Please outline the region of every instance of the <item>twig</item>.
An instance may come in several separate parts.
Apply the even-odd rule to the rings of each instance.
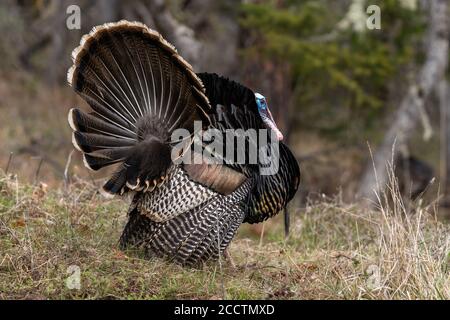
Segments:
[[[260,236],[259,245],[259,247],[261,247],[263,243],[264,234],[265,230],[265,220],[262,224],[262,228]]]
[[[30,154],[30,155],[35,157],[39,157],[45,160],[47,164],[48,164],[54,168],[56,172],[60,175],[63,175],[64,171],[64,167],[61,166],[59,162],[49,157],[41,150],[37,147],[33,146],[23,146],[18,149],[18,154]]]
[[[13,156],[13,152],[10,152],[9,158],[7,164],[5,171],[6,176],[7,175],[9,170],[10,165],[12,161]]]
[[[42,166],[42,164],[44,160],[41,156],[35,175],[34,184],[35,185],[36,185],[38,181],[40,170]]]
[[[69,155],[67,160],[64,172],[64,184],[66,191],[67,189],[70,181],[69,180],[69,169],[71,162],[72,157],[74,150],[72,150]]]

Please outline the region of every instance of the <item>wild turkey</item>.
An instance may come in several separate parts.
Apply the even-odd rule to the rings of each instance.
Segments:
[[[74,64],[68,71],[68,82],[93,110],[87,113],[79,109],[71,109],[68,118],[73,134],[72,141],[77,150],[82,152],[85,166],[94,171],[115,164],[118,168],[102,188],[111,195],[133,193],[133,199],[128,212],[128,220],[120,240],[121,248],[137,246],[144,248],[149,256],[163,257],[179,263],[193,265],[211,258],[217,258],[227,247],[242,222],[258,223],[278,213],[293,197],[298,187],[300,176],[298,164],[286,145],[279,143],[279,171],[271,175],[260,174],[268,163],[222,159],[223,163],[201,160],[193,163],[174,161],[186,158],[187,151],[195,150],[193,136],[201,136],[211,127],[223,133],[230,129],[270,129],[280,140],[282,136],[275,125],[264,97],[237,83],[214,74],[203,73],[195,74],[191,67],[161,35],[140,23],[123,21],[95,27],[90,34],[83,37],[80,45],[72,54]],[[177,129],[188,133],[188,139],[173,140],[172,136]],[[262,149],[260,138],[251,140],[248,136],[245,141],[246,145],[255,144]],[[202,152],[207,149],[208,143],[200,142]],[[201,121],[200,131],[195,129],[195,121]],[[184,142],[188,148],[174,148]],[[222,142],[226,144],[230,142],[226,136]],[[239,156],[238,152],[234,149],[234,156]],[[244,156],[249,156],[247,147]],[[193,152],[193,158],[200,154]]]
[[[429,186],[432,182],[434,175],[434,170],[430,164],[414,156],[409,156],[401,155],[396,158],[395,175],[398,179],[399,189],[402,195],[408,197],[412,200],[416,200],[418,197],[423,196]]]

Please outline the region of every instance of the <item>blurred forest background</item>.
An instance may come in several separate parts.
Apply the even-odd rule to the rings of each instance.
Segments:
[[[1,0],[0,5],[0,26],[2,33],[0,44],[0,165],[6,171],[18,174],[21,180],[42,181],[52,186],[62,185],[71,179],[91,179],[100,185],[106,171],[93,175],[82,165],[79,153],[73,153],[70,168],[66,168],[72,148],[66,116],[69,109],[83,104],[66,83],[66,73],[71,64],[71,52],[78,44],[82,35],[89,32],[94,25],[123,19],[140,21],[162,33],[194,67],[196,71],[216,72],[241,82],[266,96],[277,123],[299,160],[302,172],[302,181],[296,204],[302,205],[311,198],[338,196],[345,201],[353,201],[355,196],[373,198],[375,165],[381,186],[386,178],[386,161],[393,159],[404,197],[413,201],[422,196],[432,201],[438,198],[442,208],[447,207],[446,194],[449,190],[448,150],[450,122],[448,79],[448,8],[446,0],[341,0],[266,0],[215,0],[129,0]],[[73,4],[79,6],[81,14],[81,30],[69,30],[66,24],[68,17],[67,8]],[[366,11],[371,4],[380,7],[380,29],[368,29],[366,23],[372,13]],[[392,146],[395,140],[395,153],[392,158]]]

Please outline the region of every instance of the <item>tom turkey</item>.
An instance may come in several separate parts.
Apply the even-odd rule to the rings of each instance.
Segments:
[[[133,199],[128,212],[128,220],[120,240],[121,247],[137,246],[144,248],[149,255],[167,258],[182,264],[193,265],[211,258],[217,258],[227,247],[242,222],[258,223],[278,213],[293,197],[298,187],[300,176],[298,164],[287,146],[280,142],[276,144],[282,137],[273,120],[264,97],[237,83],[214,74],[203,73],[195,74],[191,67],[161,35],[140,23],[123,21],[95,27],[90,34],[83,37],[80,45],[72,54],[74,64],[68,71],[68,81],[77,93],[88,103],[92,110],[88,113],[78,109],[71,109],[68,118],[73,134],[72,143],[82,153],[85,165],[93,171],[115,164],[118,168],[102,188],[111,195],[132,193]],[[211,141],[200,141],[200,152],[195,148],[194,137],[202,137],[211,127],[222,134],[234,129],[268,131],[273,139],[264,143],[262,137],[244,136],[245,148],[240,151],[236,147],[231,157],[216,157],[222,161],[207,161],[196,156],[207,150]],[[255,145],[258,151],[265,147],[269,154],[277,154],[278,170],[270,175],[261,173],[271,163],[263,162],[261,157],[251,162],[250,147]],[[175,132],[189,133],[184,138],[172,139]],[[230,137],[223,135],[222,144],[230,147]],[[211,155],[219,155],[218,151],[209,149]],[[244,162],[235,160],[244,155]],[[196,121],[202,125],[196,130]]]

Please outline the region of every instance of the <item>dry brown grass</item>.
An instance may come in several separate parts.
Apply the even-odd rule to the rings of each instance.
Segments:
[[[237,270],[226,263],[211,262],[200,269],[185,268],[162,261],[148,261],[138,252],[121,252],[117,247],[117,241],[125,221],[126,203],[117,199],[105,200],[90,183],[79,181],[64,189],[50,189],[42,185],[21,184],[16,177],[2,174],[0,178],[0,298],[23,299],[98,299],[109,298],[132,299],[219,299],[223,298],[242,299],[450,299],[449,265],[450,253],[450,226],[435,220],[432,207],[423,207],[419,204],[407,209],[396,196],[395,188],[387,193],[379,210],[363,210],[359,206],[345,204],[336,199],[326,199],[310,204],[304,209],[294,208],[293,228],[290,237],[285,241],[279,217],[265,226],[263,238],[256,237],[246,225],[242,227],[237,238],[231,245],[231,253],[237,265]],[[80,267],[81,285],[80,290],[67,288],[68,269],[72,264]]]

